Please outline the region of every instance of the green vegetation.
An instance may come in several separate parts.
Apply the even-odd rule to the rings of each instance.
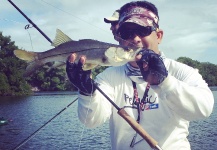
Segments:
[[[69,81],[66,75],[65,68],[59,67],[61,68],[53,68],[51,67],[55,64],[53,63],[47,63],[47,64],[40,68],[41,69],[36,70],[34,74],[27,78],[26,79],[31,86],[34,87],[38,87],[36,88],[40,91],[75,91],[76,89]],[[95,78],[95,76],[106,68],[107,67],[100,67],[93,70],[92,73],[93,78]]]
[[[176,60],[178,61],[188,65],[194,68],[197,68],[205,81],[207,82],[209,86],[217,86],[217,65],[207,62],[199,62],[186,57],[180,57]]]
[[[15,44],[15,42],[11,41],[10,36],[3,36],[2,32],[0,32],[0,96],[19,95],[27,95],[32,93],[32,88],[36,88],[40,91],[72,91],[76,90],[66,77],[65,68],[57,68],[53,67],[54,63],[48,63],[42,67],[36,70],[34,74],[26,78],[23,78],[23,74],[27,65],[26,62],[19,59],[14,56],[13,51],[18,48]],[[217,65],[206,62],[199,62],[186,57],[181,57],[176,60],[178,61],[198,69],[200,73],[207,82],[209,86],[217,86]],[[92,70],[92,74],[93,78],[99,73],[103,71],[106,67],[99,67]]]
[[[27,95],[32,93],[32,89],[42,91],[72,91],[76,90],[66,77],[65,68],[53,68],[54,63],[48,63],[42,67],[36,70],[35,73],[30,76],[26,78],[23,77],[23,74],[27,66],[26,62],[15,57],[13,51],[19,47],[15,46],[15,42],[11,41],[10,36],[3,36],[2,32],[0,32],[0,86],[0,96],[23,95]],[[93,77],[94,77],[106,67],[100,67],[93,70]]]
[[[23,77],[23,73],[27,64],[25,62],[14,57],[13,50],[17,49],[17,46],[14,45],[15,42],[13,42],[10,40],[10,36],[4,36],[3,37],[2,32],[0,32],[0,95],[4,96],[13,95],[26,95],[31,93],[31,88],[29,84],[27,83]]]
[[[35,71],[36,72],[27,78],[26,79],[28,82],[32,87],[36,87],[39,91],[60,91],[69,90],[73,90],[73,87],[71,86],[70,85],[66,79],[65,69],[63,68],[52,68],[53,63],[47,63],[47,64]]]

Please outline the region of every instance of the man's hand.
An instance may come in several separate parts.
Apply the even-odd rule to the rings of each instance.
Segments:
[[[95,88],[90,77],[91,74],[91,70],[84,71],[82,68],[83,65],[85,64],[86,58],[85,56],[81,56],[78,62],[79,63],[75,63],[76,57],[77,57],[75,53],[72,53],[68,58],[66,62],[66,72],[71,83],[79,89],[80,94],[86,95],[87,96],[92,94],[95,90]]]
[[[157,85],[163,82],[164,80],[168,75],[168,71],[167,71],[163,61],[161,57],[153,51],[148,49],[144,49],[140,51],[136,57],[137,61],[136,60],[138,67],[139,65],[140,70],[144,80],[152,85]]]

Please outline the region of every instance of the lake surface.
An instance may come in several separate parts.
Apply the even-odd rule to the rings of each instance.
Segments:
[[[102,126],[94,129],[85,128],[79,121],[77,117],[77,100],[67,108],[64,108],[77,98],[76,94],[69,92],[48,92],[46,93],[37,93],[33,96],[15,97],[0,97],[0,116],[10,120],[9,124],[0,127],[0,150],[9,150],[13,149],[23,141],[29,137],[28,141],[18,148],[20,150],[61,150],[75,150],[79,149],[88,150],[110,150],[110,143],[108,122]],[[216,103],[217,97],[217,91],[213,91],[215,98],[215,107],[212,115],[208,118],[203,120],[192,122],[190,124],[190,131],[189,140],[191,144],[192,150],[217,150],[217,107]],[[33,137],[29,136],[39,129],[40,129]],[[49,122],[48,121],[56,115],[58,116]],[[57,115],[62,109],[63,110],[61,114]],[[43,127],[44,123],[47,125]]]

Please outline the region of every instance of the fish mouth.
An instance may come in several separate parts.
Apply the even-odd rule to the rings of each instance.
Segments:
[[[134,49],[127,47],[124,48],[120,47],[116,48],[118,47],[112,47],[108,48],[105,52],[105,56],[109,59],[107,59],[109,63],[114,64],[112,65],[117,65],[121,63],[125,63],[130,61],[134,61],[137,54],[142,48],[138,48]]]
[[[138,49],[142,50],[140,49],[146,49],[146,47],[134,45],[135,44],[132,44],[125,47],[125,48],[129,50],[127,51],[134,50],[132,51],[137,51]]]
[[[123,46],[121,47],[125,50],[123,51],[129,52],[133,49],[127,46]],[[134,46],[134,48],[133,51],[135,48]]]

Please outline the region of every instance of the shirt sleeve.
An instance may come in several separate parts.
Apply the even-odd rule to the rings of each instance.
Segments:
[[[79,95],[78,100],[78,116],[81,122],[86,126],[90,128],[93,128],[98,126],[102,124],[109,119],[112,112],[112,106],[108,100],[97,90],[90,96]],[[107,78],[106,73],[103,72],[97,77],[96,82],[97,82],[100,89],[103,89],[106,95],[112,99],[114,98],[114,89],[109,83],[111,82],[107,82],[106,79]]]
[[[183,118],[189,121],[195,120],[207,117],[210,115],[213,109],[214,103],[214,98],[212,93],[207,84],[200,74],[199,74],[197,69],[192,68],[184,64],[182,64],[178,62],[172,61],[168,69],[169,73],[168,77],[158,86],[153,87],[154,89],[159,95],[162,99],[163,102],[167,103],[168,106],[177,114]]]

